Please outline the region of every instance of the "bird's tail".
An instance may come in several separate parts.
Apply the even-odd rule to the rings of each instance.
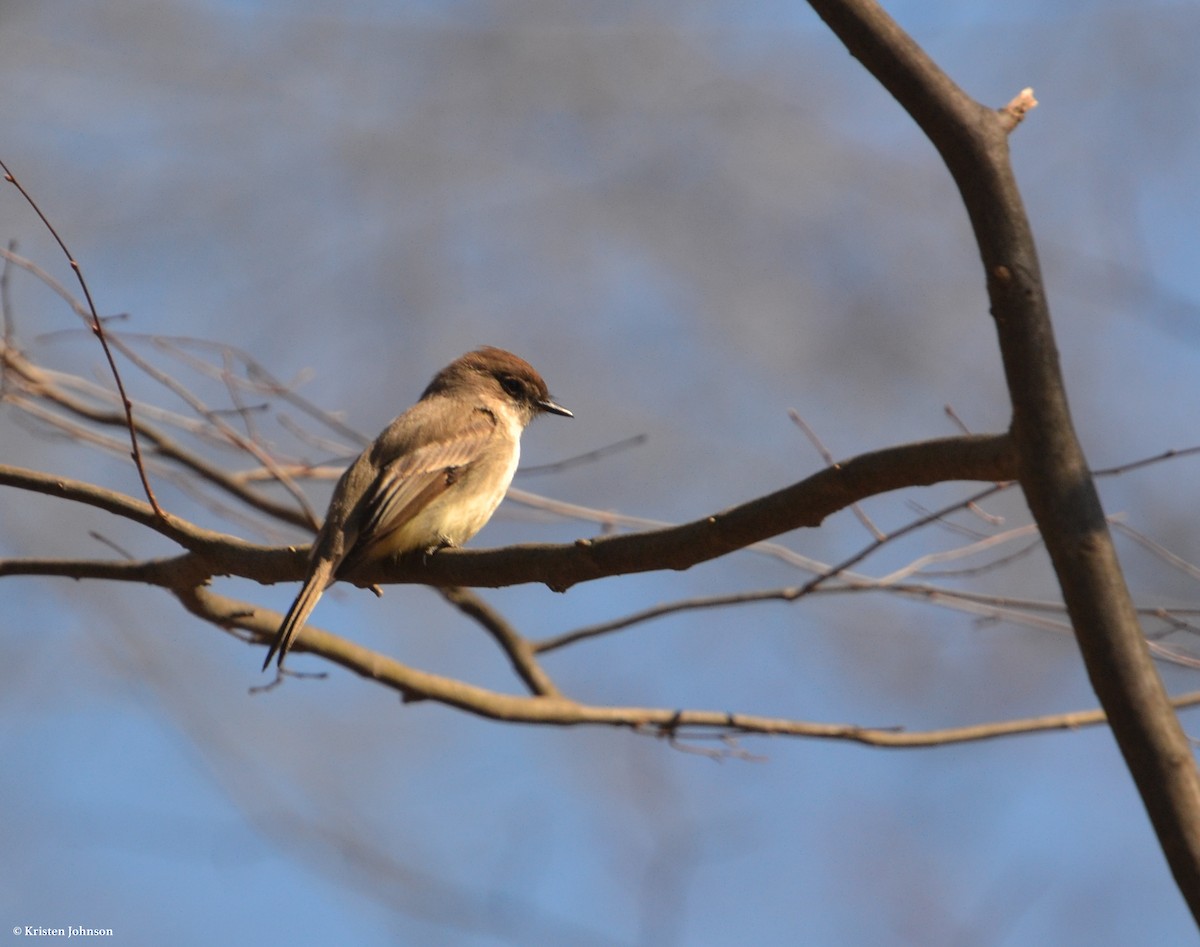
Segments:
[[[281,667],[285,656],[289,650],[297,633],[303,626],[330,582],[333,570],[333,563],[327,560],[318,562],[306,579],[302,588],[286,614],[266,656],[262,669],[266,670],[277,655],[277,665]]]

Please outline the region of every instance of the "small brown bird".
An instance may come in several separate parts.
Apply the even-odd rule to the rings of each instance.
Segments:
[[[352,463],[336,484],[323,525],[314,540],[305,582],[284,619],[262,666],[265,671],[277,654],[279,666],[323,592],[342,575],[367,561],[463,544],[486,524],[506,493],[518,465],[520,433],[536,415],[547,412],[572,417],[570,411],[551,400],[545,381],[526,361],[508,352],[488,345],[461,356],[437,374],[416,403],[388,425],[375,441]]]

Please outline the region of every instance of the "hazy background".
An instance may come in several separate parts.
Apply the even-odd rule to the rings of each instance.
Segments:
[[[568,472],[517,480],[553,498],[669,521],[689,520],[796,481],[822,464],[786,413],[797,409],[838,456],[951,432],[947,403],[977,432],[1004,428],[1008,409],[975,247],[950,179],[914,126],[802,3],[371,2],[6,0],[0,7],[0,151],[82,261],[101,312],[130,314],[120,330],[221,340],[246,351],[369,436],[415,399],[434,371],[466,349],[488,342],[527,356],[577,419],[539,421],[525,436],[525,463],[549,463],[638,433],[646,445]],[[133,587],[10,577],[0,590],[0,925],[113,927],[119,944],[769,945],[814,944],[1173,944],[1196,936],[1109,733],[1100,729],[933,750],[889,751],[797,740],[743,740],[760,761],[714,760],[623,732],[502,727],[434,706],[412,706],[341,671],[253,696],[262,654],[191,618],[165,593]],[[1196,241],[1200,7],[1160,3],[909,3],[888,8],[973,96],[998,107],[1031,84],[1041,104],[1013,136],[1014,160],[1037,234],[1078,427],[1094,467],[1200,443]],[[590,702],[724,709],[866,725],[942,726],[1094,707],[1072,640],[1056,633],[992,623],[882,596],[844,596],[681,615],[547,657],[547,668],[568,694]],[[514,692],[519,688],[490,640],[426,589],[394,587],[380,600],[350,588],[325,597],[314,620],[416,666]],[[483,593],[526,634],[544,636],[679,597],[798,584],[804,574],[746,553],[683,573],[603,581],[556,595],[536,586]],[[114,556],[90,529],[139,556],[168,553],[169,544],[102,514],[8,490],[0,494],[0,556]],[[1191,561],[1200,558],[1193,459],[1103,482],[1106,506]],[[21,345],[44,363],[104,378],[99,351],[64,306],[29,276],[14,275],[12,293]],[[128,465],[43,436],[4,409],[2,460],[139,492]],[[1120,547],[1140,605],[1195,603],[1194,581],[1124,540]],[[598,530],[506,505],[474,544],[571,540]],[[70,273],[33,215],[9,186],[0,191],[0,236],[65,280]],[[784,540],[803,554],[836,561],[870,539],[849,513]],[[966,584],[1026,598],[1053,595],[1054,579],[1040,555]],[[944,486],[867,503],[885,529],[966,491]],[[936,530],[866,563],[873,575],[962,538]],[[282,609],[296,590],[222,581],[216,589]],[[162,483],[167,506],[204,524],[239,531]],[[1173,692],[1200,687],[1194,671],[1165,666]],[[1015,495],[988,508],[1020,523]],[[130,370],[135,391],[164,397]]]

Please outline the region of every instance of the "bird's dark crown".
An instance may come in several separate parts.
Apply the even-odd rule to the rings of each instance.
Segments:
[[[491,346],[483,346],[460,357],[438,373],[430,383],[422,397],[449,391],[482,376],[493,380],[504,394],[535,412],[546,411],[570,416],[570,412],[553,402],[550,397],[547,385],[539,373],[525,360],[505,350]]]

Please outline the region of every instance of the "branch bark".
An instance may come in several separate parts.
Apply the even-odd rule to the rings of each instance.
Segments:
[[[953,481],[1002,481],[1016,478],[1016,463],[1007,434],[953,437],[887,448],[852,458],[771,494],[685,524],[647,531],[580,540],[571,545],[530,544],[490,550],[448,549],[427,558],[419,556],[360,569],[346,578],[359,586],[418,582],[438,586],[501,587],[536,581],[562,591],[580,582],[616,575],[667,569],[682,570],[801,527],[816,527],[828,516],[860,500],[897,489]],[[189,551],[198,569],[210,568],[209,574],[236,575],[268,584],[302,579],[307,561],[307,547],[276,548],[260,546],[201,528],[173,516],[161,520],[146,503],[86,483],[0,464],[0,483],[91,505],[139,523],[168,536]],[[178,588],[172,578],[181,571],[184,556],[158,561],[163,581],[151,579],[155,563],[106,563],[101,576],[86,571],[96,564],[59,562],[53,574],[148,582]],[[15,572],[21,564],[0,562],[0,575]]]
[[[890,748],[932,747],[1103,724],[1106,718],[1102,710],[1081,711],[923,731],[911,731],[898,727],[868,727],[854,724],[822,723],[715,710],[593,705],[569,699],[556,692],[526,696],[506,694],[414,668],[308,624],[297,641],[297,650],[310,650],[364,678],[398,692],[406,702],[433,701],[490,720],[548,726],[614,726],[671,739],[727,738],[750,734],[818,738]],[[202,619],[228,629],[239,629],[265,642],[274,635],[282,615],[198,587],[178,596],[185,608]],[[1175,698],[1176,707],[1200,705],[1200,691]]]
[[[1008,133],[1015,125],[1009,112],[988,109],[965,94],[873,0],[809,0],[815,10],[851,52],[903,106],[935,145],[961,192],[979,247],[1013,410],[1011,433],[1018,456],[1019,480],[1053,562],[1087,670],[1153,824],[1176,881],[1196,920],[1200,923],[1200,781],[1190,747],[1153,664],[1106,525],[1101,504],[1072,423],[1033,236],[1009,162]]]

